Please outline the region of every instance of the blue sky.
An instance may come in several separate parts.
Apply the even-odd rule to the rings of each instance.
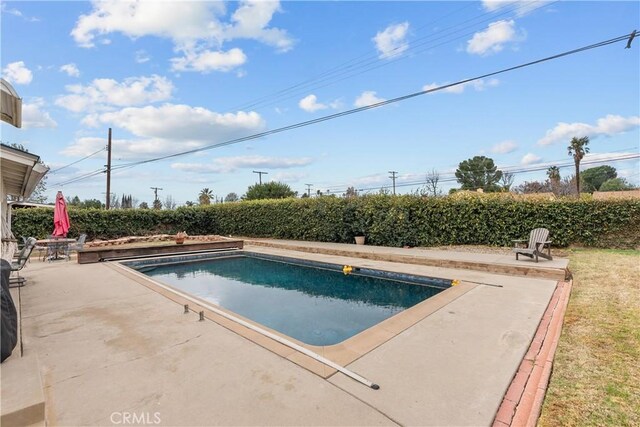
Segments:
[[[479,154],[492,157],[500,168],[514,170],[571,164],[565,147],[573,136],[589,136],[591,152],[584,161],[604,161],[637,186],[640,181],[639,159],[609,163],[607,159],[640,153],[640,37],[627,50],[625,41],[490,78],[291,131],[174,158],[126,168],[118,166],[198,148],[332,114],[505,68],[640,30],[640,5],[637,1],[619,2],[528,1],[514,2],[382,2],[128,2],[107,0],[100,2],[2,2],[2,72],[24,100],[22,130],[2,123],[2,142],[22,144],[51,167],[47,183],[50,202],[58,190],[81,199],[106,197],[104,173],[69,182],[105,167],[105,151],[56,172],[56,170],[104,148],[109,127],[113,128],[112,193],[133,195],[139,201],[153,202],[153,187],[161,187],[159,199],[170,196],[179,204],[195,199],[205,186],[221,197],[232,191],[242,195],[258,178],[254,170],[269,172],[262,179],[283,181],[302,194],[310,183],[311,189],[341,193],[349,186],[374,191],[391,184],[388,171],[398,171],[398,192],[408,193],[432,170],[439,171],[442,180],[450,179],[459,162]],[[515,184],[546,177],[543,170],[516,174]],[[571,175],[573,167],[561,167],[561,176]],[[458,183],[442,182],[444,192]]]

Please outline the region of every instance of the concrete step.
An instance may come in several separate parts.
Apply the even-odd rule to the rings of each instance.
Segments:
[[[0,365],[1,396],[0,423],[3,427],[45,425],[45,402],[38,359],[35,355],[16,357],[12,356]]]

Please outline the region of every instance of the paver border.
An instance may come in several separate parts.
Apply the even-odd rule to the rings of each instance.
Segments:
[[[554,357],[562,330],[564,317],[574,281],[559,281],[540,323],[528,350],[510,384],[493,421],[493,427],[520,426],[535,427],[540,414],[552,370]]]

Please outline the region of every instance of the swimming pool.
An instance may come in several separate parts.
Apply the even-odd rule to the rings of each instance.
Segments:
[[[451,281],[369,269],[354,269],[348,274],[343,273],[344,266],[261,254],[242,253],[224,254],[195,261],[187,259],[134,261],[127,264],[157,281],[217,305],[307,344],[318,346],[324,346],[337,344],[433,296],[450,287]]]

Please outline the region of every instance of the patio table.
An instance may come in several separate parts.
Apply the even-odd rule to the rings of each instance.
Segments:
[[[76,242],[76,239],[68,238],[51,238],[38,240],[36,242],[37,245],[46,246],[48,259],[50,261],[65,259],[65,255],[69,243],[73,243]]]

